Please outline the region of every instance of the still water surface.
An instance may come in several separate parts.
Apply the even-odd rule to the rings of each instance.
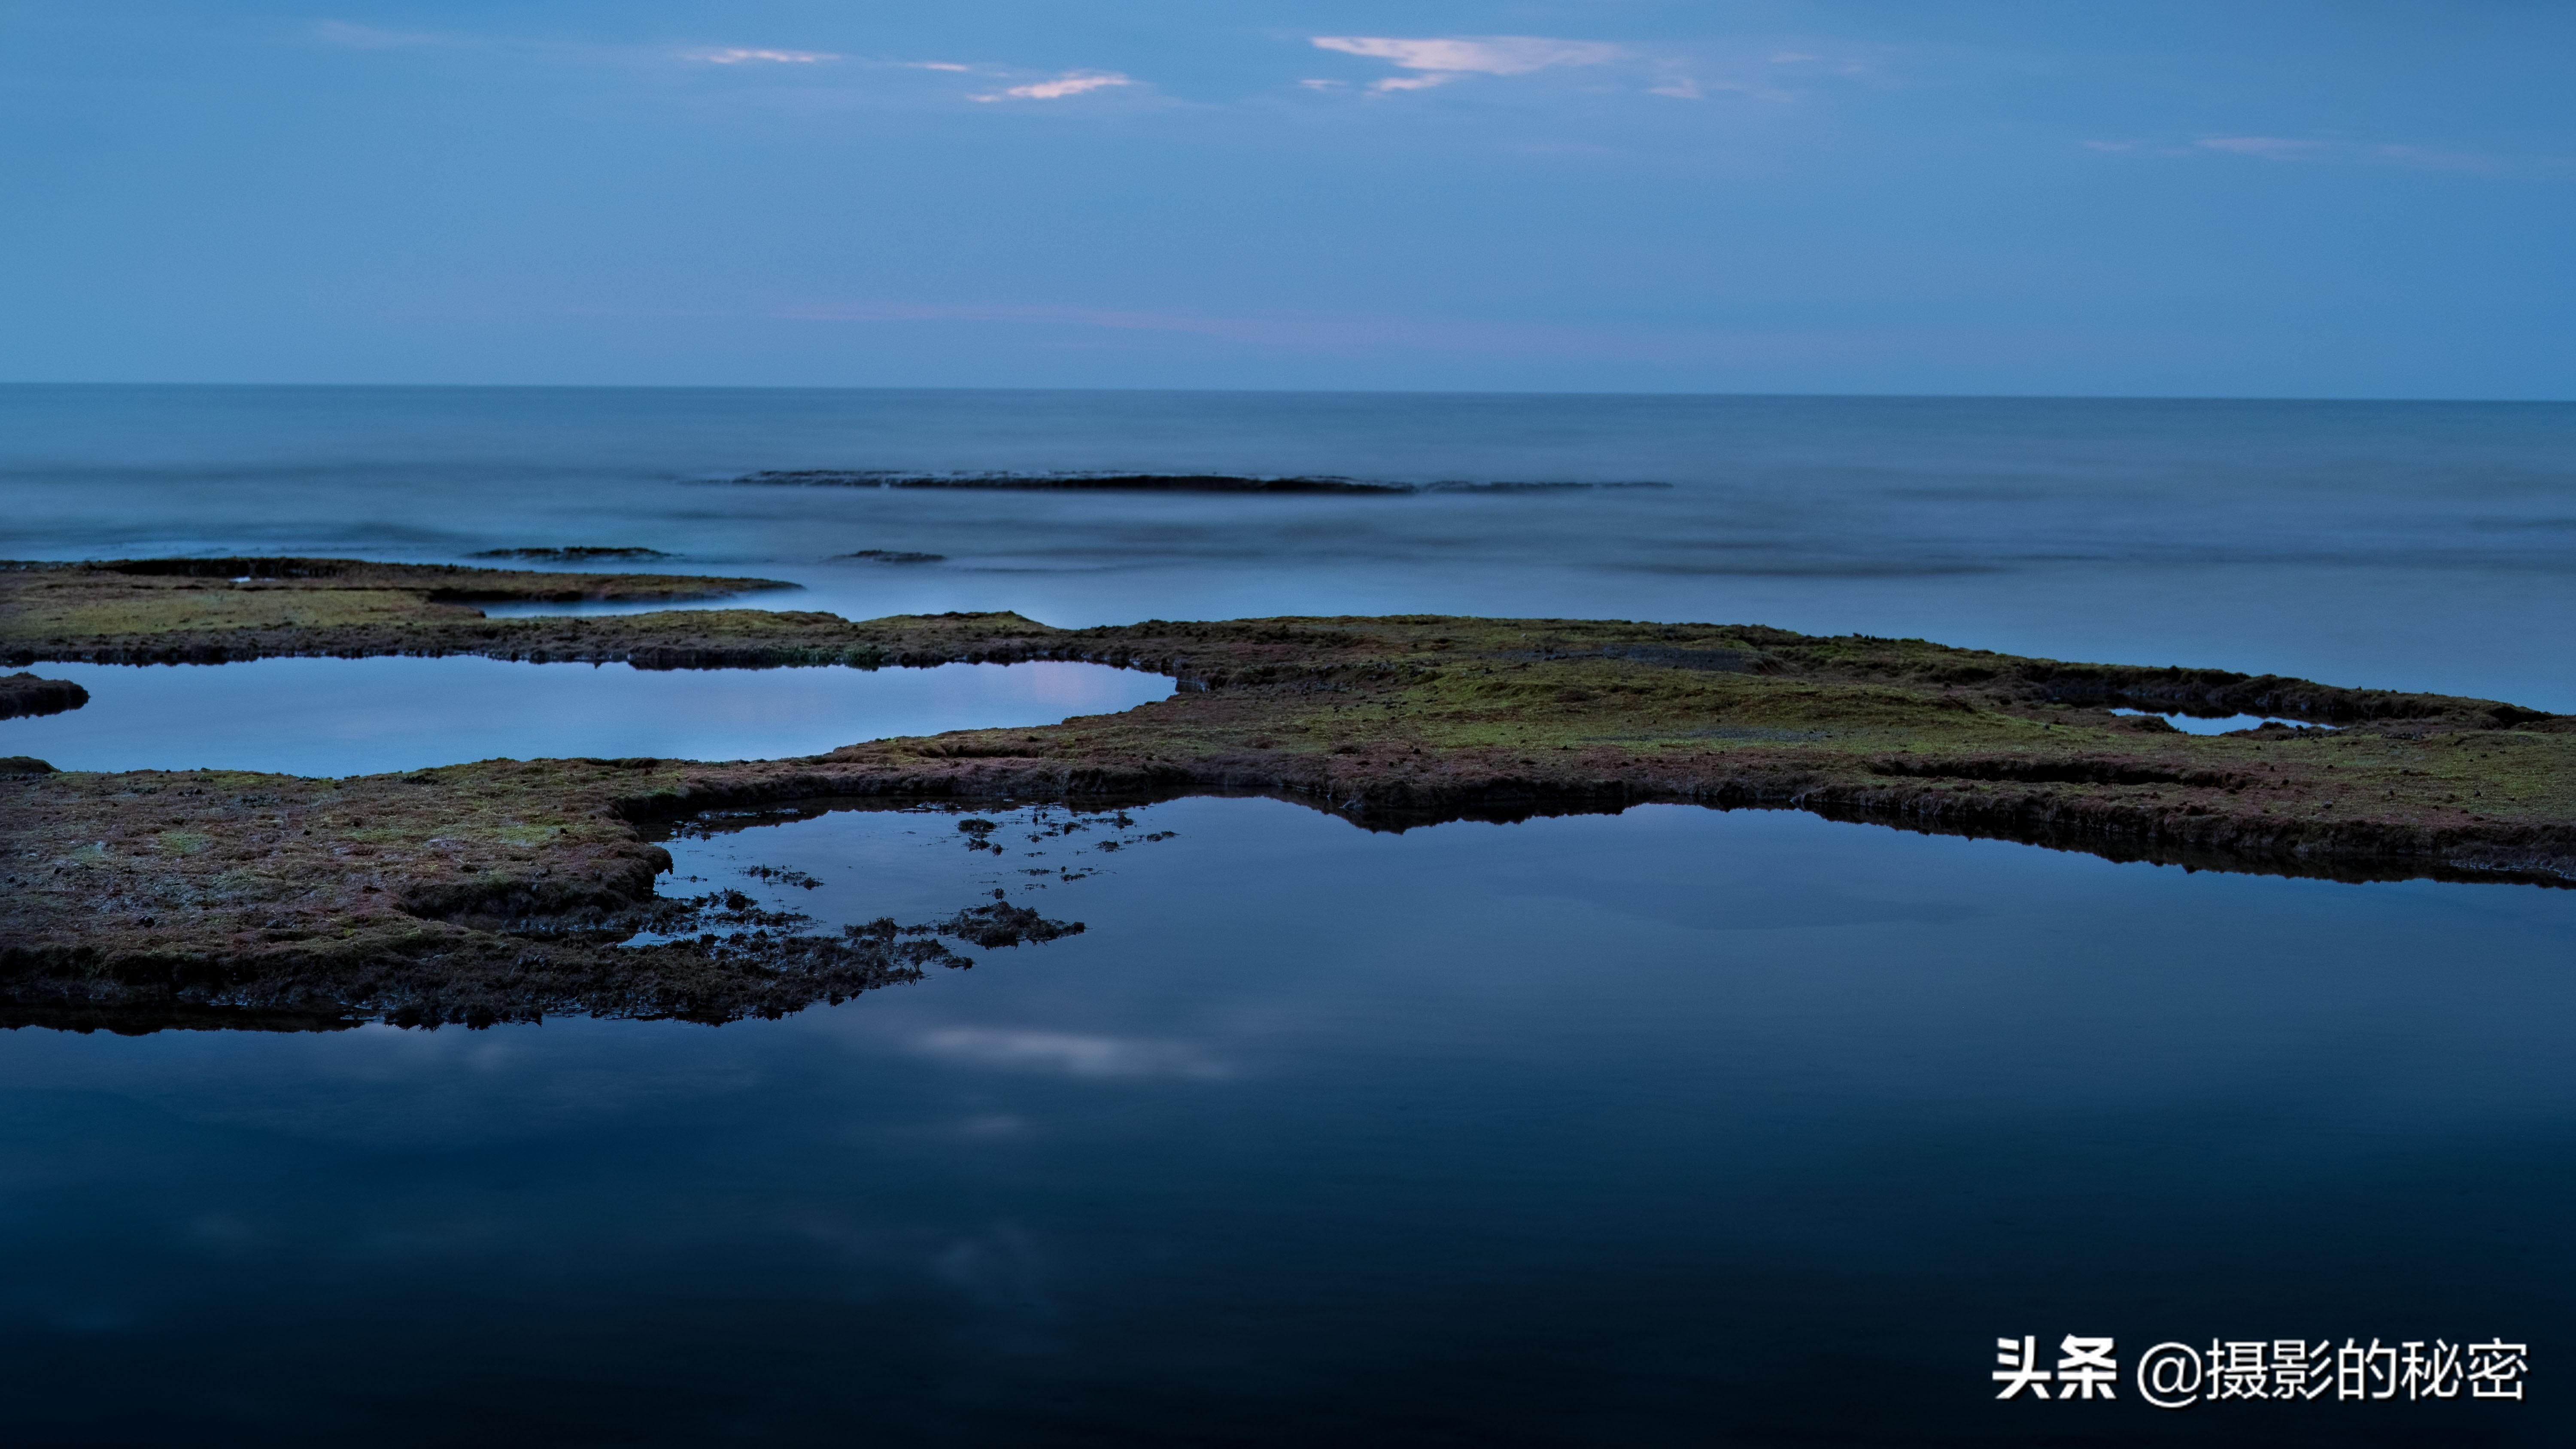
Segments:
[[[2574,895],[2525,888],[2339,884],[2198,873],[1772,814],[1678,808],[1377,835],[1275,800],[1192,799],[1131,811],[1132,825],[1028,842],[1027,812],[988,812],[1005,853],[968,852],[953,813],[860,811],[675,841],[682,892],[735,884],[824,920],[940,915],[998,889],[1088,931],[787,1019],[721,1027],[571,1020],[469,1033],[14,1035],[0,1057],[8,1167],[0,1380],[30,1441],[449,1442],[491,1434],[577,1443],[2556,1444],[2576,1425],[2556,1392],[2518,1404],[2233,1403],[2162,1415],[2135,1402],[1995,1405],[1987,1378],[1997,1335],[2112,1334],[2129,1354],[2164,1338],[2526,1339],[2551,1383],[2576,1315],[2565,1201],[2576,1159]],[[755,864],[810,872],[811,890],[743,874]]]
[[[0,755],[32,755],[65,770],[232,769],[323,776],[380,773],[495,758],[652,757],[710,760],[804,757],[865,740],[967,729],[1053,724],[1071,716],[1121,711],[1171,694],[1169,678],[1090,664],[1054,661],[864,670],[843,667],[643,671],[626,665],[533,664],[460,656],[440,658],[281,658],[212,666],[128,666],[46,663],[42,676],[80,683],[92,696],[87,706],[64,714],[0,721]]]
[[[1918,638],[2048,657],[2281,672],[2343,684],[2463,693],[2576,712],[2576,657],[2540,642],[2576,634],[2576,404],[686,389],[0,387],[0,557],[54,559],[188,553],[310,554],[446,562],[493,547],[646,546],[674,555],[654,568],[767,576],[805,587],[758,603],[850,615],[1011,608],[1056,625],[1289,614],[1424,612],[1705,621]],[[1311,497],[989,493],[731,485],[765,468],[1335,474],[1400,482],[1664,482],[1666,489]],[[840,556],[871,549],[940,554],[941,562],[898,565]]]
[[[2322,882],[2197,873],[1781,815],[1676,809],[1374,835],[1279,801],[1199,798],[1137,809],[1131,827],[1034,841],[1002,810],[992,855],[935,812],[855,811],[672,841],[680,895],[735,885],[823,921],[944,916],[997,890],[1089,930],[788,1019],[723,1026],[565,1020],[485,1031],[0,1036],[0,1380],[17,1442],[747,1444],[2569,1444],[2576,1430],[2559,1383],[2575,1340],[2576,894],[2531,888]],[[1414,610],[1765,622],[2086,658],[2216,665],[2575,709],[2576,407],[2387,404],[336,389],[0,388],[1,551],[22,559],[254,551],[453,561],[484,548],[624,544],[804,586],[757,602],[852,614],[1014,607],[1049,622]],[[1011,670],[682,676],[447,660],[456,684],[372,736],[370,663],[80,673],[100,702],[54,721],[0,721],[0,752],[183,765],[116,734],[157,711],[200,732],[284,713],[307,727],[233,731],[274,767],[321,773],[493,754],[796,754],[876,734],[1126,708],[1167,681]],[[2164,1416],[2137,1403],[1992,1401],[1995,1338],[2113,1335],[2124,1366],[2159,1339],[2528,1341],[2528,1403],[2225,1403]],[[1402,481],[1666,481],[1670,489],[1304,498],[992,494],[731,486],[753,469],[866,468],[1337,473]],[[836,557],[866,548],[943,554],[904,566]]]

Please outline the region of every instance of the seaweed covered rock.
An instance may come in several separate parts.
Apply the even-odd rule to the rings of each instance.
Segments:
[[[163,594],[121,602],[120,587],[201,577],[156,560],[153,573],[0,571],[54,613],[42,624],[0,608],[7,646],[51,658],[259,657],[268,654],[462,653],[677,667],[1084,660],[1166,673],[1184,686],[1167,700],[1055,724],[856,743],[810,759],[711,763],[666,759],[502,760],[338,781],[218,772],[0,773],[0,938],[17,999],[53,979],[226,981],[249,962],[374,962],[393,972],[566,971],[587,984],[557,995],[608,1010],[685,1014],[759,1009],[921,962],[879,950],[747,922],[626,946],[669,858],[647,838],[669,822],[799,800],[936,800],[989,811],[957,822],[964,845],[994,854],[1004,801],[1138,801],[1209,792],[1272,794],[1387,831],[1450,819],[1508,820],[1664,801],[1765,808],[2210,868],[2361,880],[2421,877],[2576,884],[2576,719],[2500,702],[2195,669],[2069,663],[1870,636],[1812,636],[1754,625],[1425,616],[1281,618],[1058,629],[1006,612],[849,620],[818,612],[703,610],[576,618],[485,619],[431,597],[449,576],[367,564],[364,618],[199,616]],[[937,922],[951,940],[1002,946],[1071,932],[996,901]],[[2309,725],[2193,735],[2113,711],[2281,717]],[[781,996],[699,986],[737,965],[771,971]],[[462,998],[411,985],[424,1010]],[[59,1010],[93,999],[65,988]]]

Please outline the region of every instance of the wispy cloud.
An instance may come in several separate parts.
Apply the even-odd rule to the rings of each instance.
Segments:
[[[2264,136],[2203,137],[2196,144],[2204,149],[2276,160],[2311,159],[2321,151],[2323,143],[2311,140]]]
[[[1316,36],[1309,39],[1316,48],[1391,62],[1415,75],[1380,79],[1369,88],[1380,93],[1429,89],[1478,75],[1517,76],[1554,68],[1603,65],[1631,58],[1629,48],[1611,43],[1522,36],[1459,38],[1414,38],[1355,36]]]
[[[1420,71],[1510,75],[1525,74],[1556,66],[1604,64],[1625,57],[1626,48],[1608,43],[1529,37],[1496,37],[1473,39],[1411,39],[1387,37],[1312,37],[1315,47],[1361,56],[1389,60],[1401,67]]]
[[[759,48],[711,48],[682,52],[682,58],[707,64],[728,65],[767,63],[784,64],[812,64],[841,60],[841,55],[825,52]]]
[[[1620,67],[1641,81],[1645,93],[1680,100],[1703,100],[1711,93],[1730,92],[1773,101],[1792,98],[1767,82],[1702,81],[1695,61],[1688,56],[1647,51],[1612,42],[1528,36],[1445,37],[1311,36],[1308,43],[1319,49],[1388,62],[1406,73],[1369,82],[1365,90],[1376,95],[1433,89],[1477,77],[1520,77],[1558,69]],[[1298,83],[1317,92],[1348,89],[1348,82],[1309,78]]]
[[[965,93],[964,99],[976,103],[1053,102],[1118,88],[1142,87],[1146,84],[1122,72],[1081,68],[1033,78],[1023,69],[939,59],[912,60],[775,46],[729,45],[609,45],[461,32],[397,31],[338,21],[322,21],[305,27],[297,34],[303,42],[358,52],[420,48],[616,68],[647,69],[670,66],[795,71],[827,67],[855,73],[914,71],[977,77],[990,89]],[[838,94],[857,95],[859,91],[843,89]]]
[[[975,94],[968,98],[978,102],[999,102],[1013,99],[1044,100],[1062,99],[1104,89],[1129,86],[1137,83],[1130,77],[1118,72],[1073,71],[1049,80],[1011,87],[995,92]]]
[[[1802,51],[1784,51],[1769,55],[1768,62],[1771,66],[1790,69],[1801,74],[1821,74],[1843,76],[1857,76],[1869,73],[1873,68],[1870,63],[1847,56],[1837,57]]]
[[[303,32],[314,43],[350,50],[385,50],[426,48],[573,63],[667,65],[674,63],[722,66],[763,65],[813,65],[843,61],[842,54],[814,50],[744,46],[701,46],[677,49],[660,46],[616,45],[468,32],[400,31],[336,21],[321,21]]]
[[[2477,153],[2411,143],[2373,143],[2347,139],[2242,135],[2141,140],[2088,139],[2079,143],[2089,150],[2106,153],[2172,158],[2217,154],[2269,161],[2305,162],[2343,166],[2378,166],[2513,179],[2559,179],[2576,173],[2576,158],[2526,154],[2518,156]]]
[[[337,21],[316,21],[305,33],[316,43],[352,49],[392,49],[442,44],[445,38],[429,32],[398,31]]]
[[[1232,1069],[1189,1043],[1036,1031],[959,1027],[929,1031],[913,1043],[919,1053],[963,1065],[1093,1080],[1142,1079],[1223,1080],[1234,1075]]]

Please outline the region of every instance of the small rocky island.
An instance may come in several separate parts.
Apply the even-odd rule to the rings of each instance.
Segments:
[[[1008,613],[848,620],[820,612],[704,609],[592,617],[484,618],[475,602],[572,598],[681,599],[784,586],[762,580],[415,567],[298,558],[0,566],[0,661],[148,663],[312,655],[455,654],[667,668],[1083,660],[1166,673],[1184,687],[1169,700],[1058,725],[867,742],[804,760],[718,763],[655,759],[499,761],[340,781],[228,772],[53,773],[21,760],[0,772],[0,1018],[138,1029],[203,1020],[325,1026],[365,1015],[475,1022],[579,1011],[710,1019],[784,1011],[918,973],[941,958],[934,932],[893,926],[820,938],[724,898],[672,903],[653,894],[668,859],[651,833],[700,813],[789,802],[1049,800],[1099,808],[1207,791],[1271,793],[1381,830],[1467,817],[1504,820],[1660,801],[1766,808],[2194,866],[2359,880],[2411,877],[2576,884],[2576,719],[2494,701],[2357,689],[2216,670],[2065,663],[1889,638],[1808,636],[1759,626],[1433,617],[1290,618],[1057,629]],[[2266,714],[2306,723],[2210,736],[2178,733],[2161,715]],[[1031,918],[1002,931],[1011,941],[1069,928]],[[619,946],[643,929],[662,944]]]

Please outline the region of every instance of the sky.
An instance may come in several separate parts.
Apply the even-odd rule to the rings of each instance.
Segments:
[[[798,385],[2576,399],[2576,5],[2532,3],[1656,3],[1565,4],[763,0],[447,0],[434,4],[0,0],[0,381]]]

